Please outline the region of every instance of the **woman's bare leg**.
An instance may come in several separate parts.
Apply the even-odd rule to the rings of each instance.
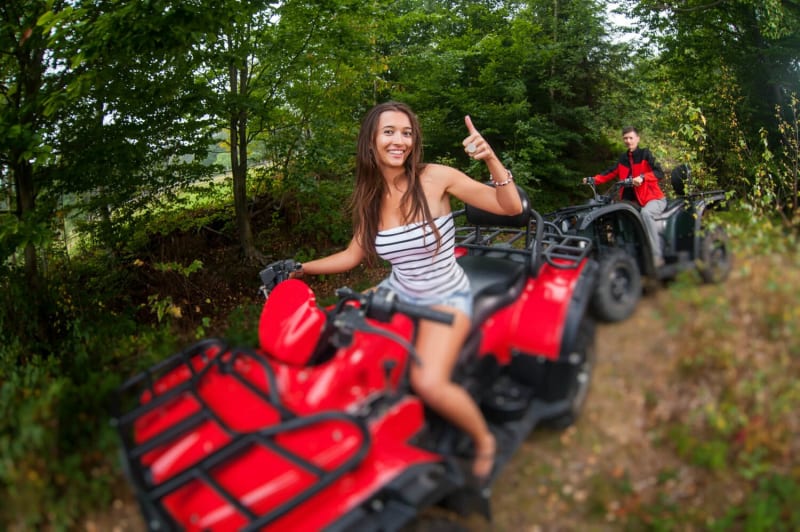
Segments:
[[[412,364],[411,373],[411,384],[414,390],[427,405],[443,417],[470,435],[473,440],[475,448],[475,460],[473,464],[473,474],[480,478],[485,478],[491,473],[496,449],[496,443],[479,408],[470,395],[460,386],[451,381],[451,374],[461,347],[469,331],[471,320],[464,314],[455,310],[455,319],[453,325],[446,325],[424,320],[420,321],[417,337],[416,348],[422,362],[421,366]],[[452,308],[441,308],[449,312],[454,312]]]

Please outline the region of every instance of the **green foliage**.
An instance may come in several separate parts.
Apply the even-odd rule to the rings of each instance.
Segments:
[[[634,75],[647,81],[645,88],[650,95],[644,102],[661,135],[685,139],[692,163],[702,175],[758,205],[756,217],[785,208],[788,219],[796,209],[796,163],[776,164],[777,160],[797,161],[786,126],[796,130],[796,112],[791,111],[793,97],[800,89],[795,62],[800,41],[799,24],[800,10],[796,4],[771,0],[737,0],[726,3],[626,1],[628,13],[638,18],[643,27],[647,46],[658,50],[658,54],[639,62]],[[680,108],[697,110],[703,116],[702,125],[682,112]],[[776,121],[775,108],[783,109]]]
[[[231,345],[240,346],[254,346],[258,345],[258,329],[259,321],[263,305],[263,301],[257,301],[253,302],[245,302],[235,308],[227,318],[227,327],[224,335]]]
[[[781,149],[776,163],[778,176],[780,176],[780,182],[776,185],[778,198],[776,204],[777,211],[783,216],[787,225],[793,225],[800,228],[800,212],[798,208],[800,204],[800,99],[797,93],[792,93],[789,98],[788,104],[785,109],[777,105],[776,112]]]
[[[279,237],[278,233],[290,234],[293,242],[297,245],[291,250],[275,250],[284,255],[289,254],[298,260],[307,260],[325,253],[332,247],[341,247],[349,241],[352,235],[350,212],[348,208],[350,196],[352,192],[352,181],[332,180],[325,180],[310,176],[294,175],[290,177],[269,180],[269,188],[265,195],[269,199],[268,204],[278,207],[271,213],[271,217],[259,239],[266,243],[265,248],[273,241],[286,241]]]
[[[162,330],[138,326],[128,314],[120,312],[118,277],[84,266],[79,270],[62,270],[56,281],[44,285],[33,298],[20,277],[10,270],[2,283],[4,297],[8,298],[0,308],[0,321],[3,325],[0,340],[0,496],[5,501],[0,510],[0,525],[36,529],[50,527],[61,529],[75,528],[85,514],[99,505],[109,504],[113,486],[118,482],[117,439],[108,422],[114,391],[123,377],[163,357],[166,350],[175,347]]]
[[[742,504],[729,510],[728,514],[710,526],[708,530],[721,531],[739,529],[755,531],[766,531],[787,532],[800,529],[800,514],[796,511],[800,504],[800,482],[796,479],[781,474],[770,474],[759,478],[753,491]]]
[[[480,2],[465,2],[463,9],[453,10],[449,2],[426,2],[424,9],[411,9],[399,16],[394,32],[385,37],[389,69],[386,78],[391,85],[390,96],[405,101],[418,110],[427,142],[426,152],[433,160],[449,160],[477,179],[487,179],[483,165],[469,163],[460,144],[464,129],[463,117],[468,114],[504,161],[512,168],[519,183],[533,190],[543,189],[543,194],[573,192],[572,187],[579,177],[576,161],[585,158],[595,159],[594,144],[601,138],[598,134],[601,96],[609,88],[602,80],[621,55],[621,48],[608,41],[599,5],[593,2],[533,2],[520,6],[510,3],[488,4]]]

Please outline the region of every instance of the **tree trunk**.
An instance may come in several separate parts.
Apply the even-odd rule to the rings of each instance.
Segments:
[[[35,194],[33,180],[33,169],[30,163],[23,158],[22,154],[14,154],[15,163],[12,164],[12,171],[15,181],[17,212],[18,220],[29,220],[32,224],[35,207]],[[26,278],[31,289],[35,289],[37,285],[38,272],[37,257],[37,251],[33,243],[28,242],[24,250],[24,269]]]
[[[39,102],[43,81],[45,44],[38,34],[31,30],[19,43],[14,55],[18,70],[10,100],[11,112],[16,114],[15,118],[18,124],[33,131],[38,129],[40,107]],[[34,216],[36,201],[36,192],[34,180],[34,170],[26,151],[33,145],[11,149],[9,166],[15,182],[17,205],[17,217],[21,222],[35,223]],[[31,289],[37,288],[38,281],[37,251],[34,244],[29,242],[25,245],[24,256],[24,269],[27,280]]]
[[[554,0],[553,5],[553,32],[552,30],[553,47],[557,52],[550,58],[550,74],[551,80],[556,78],[556,63],[558,55],[559,54],[557,45],[559,41],[559,0]],[[555,89],[553,84],[551,83],[548,90],[549,96],[549,101],[551,113],[554,113],[555,101]]]
[[[246,110],[232,109],[230,117],[230,151],[233,185],[234,205],[240,244],[245,260],[250,261],[260,260],[262,258],[255,246],[251,225],[250,215],[247,203],[247,122],[248,116]],[[247,90],[247,69],[231,66],[229,73],[231,89],[231,94],[236,95],[245,94]]]

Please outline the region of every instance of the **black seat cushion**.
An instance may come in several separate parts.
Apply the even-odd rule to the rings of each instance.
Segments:
[[[525,264],[505,259],[481,256],[465,256],[457,259],[469,278],[473,295],[476,300],[482,296],[502,293],[508,291],[525,273]]]
[[[517,227],[524,227],[528,225],[530,221],[530,202],[526,192],[520,186],[516,185],[522,204],[522,210],[519,214],[513,215],[500,215],[488,212],[468,204],[465,205],[465,211],[467,220],[470,224],[482,226]]]
[[[690,183],[691,173],[689,166],[685,164],[681,164],[673,169],[671,173],[671,183],[674,191],[677,196],[681,196],[685,195],[685,186]]]

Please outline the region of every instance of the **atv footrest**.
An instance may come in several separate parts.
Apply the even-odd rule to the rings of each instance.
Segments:
[[[418,516],[421,511],[430,506],[439,502],[458,488],[447,474],[442,463],[418,464],[408,469],[363,503],[335,523],[325,528],[325,532],[375,531],[388,532],[401,530]]]

